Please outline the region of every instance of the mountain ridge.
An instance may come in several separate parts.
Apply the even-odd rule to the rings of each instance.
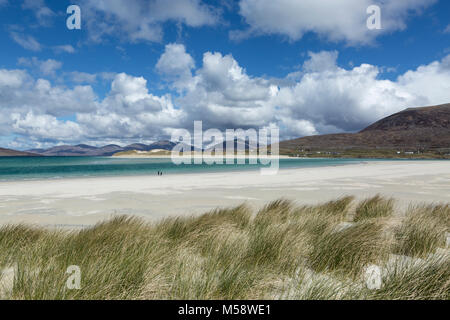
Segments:
[[[85,144],[71,145],[67,145],[57,146],[46,149],[32,149],[26,151],[45,156],[111,156],[116,153],[120,152],[133,150],[144,151],[148,151],[156,149],[172,150],[175,143],[167,140],[162,140],[153,143],[149,145],[138,143],[131,144],[123,147],[115,144],[111,144],[100,147],[96,147]]]
[[[356,133],[345,133],[309,136],[280,142],[280,150],[288,152],[303,150],[318,150],[377,149],[428,150],[450,149],[450,104],[442,104],[442,105],[414,108],[408,108],[379,120]]]
[[[13,150],[13,149],[0,148],[0,157],[7,156],[11,157],[18,156],[41,156],[38,154],[32,153],[30,152]]]

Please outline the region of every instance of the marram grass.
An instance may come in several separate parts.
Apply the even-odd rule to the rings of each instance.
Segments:
[[[393,214],[393,207],[394,203],[393,199],[384,199],[379,195],[374,196],[374,197],[361,201],[359,205],[356,207],[355,212],[354,221],[357,222],[364,220],[373,218],[388,217]]]
[[[393,200],[378,196],[355,203],[354,197],[346,197],[314,206],[298,206],[293,202],[282,199],[269,203],[256,213],[244,205],[226,209],[217,209],[199,216],[170,218],[154,223],[147,223],[135,217],[120,216],[80,231],[59,231],[20,225],[8,225],[0,228],[0,281],[1,299],[450,299],[450,263],[446,241],[449,231],[450,207],[446,205],[411,206],[404,215],[394,210]],[[382,286],[377,289],[368,289],[363,273],[368,265],[378,265],[382,271]],[[69,265],[79,266],[81,273],[80,289],[69,289],[66,284],[69,276],[66,272]],[[14,270],[12,279],[8,279],[5,270]]]

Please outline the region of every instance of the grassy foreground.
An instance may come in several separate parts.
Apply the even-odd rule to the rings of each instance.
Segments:
[[[10,288],[0,288],[2,299],[450,299],[450,262],[446,240],[450,227],[450,205],[411,206],[406,212],[394,212],[394,201],[377,196],[357,203],[351,196],[315,206],[295,206],[291,201],[281,200],[270,203],[256,214],[243,205],[233,208],[216,210],[196,217],[172,218],[151,224],[133,217],[121,216],[80,231],[56,231],[20,225],[3,226],[0,230],[0,270],[14,270]],[[382,282],[380,289],[368,289],[365,268],[371,265],[380,266]],[[66,285],[69,276],[66,272],[69,265],[78,265],[81,271],[81,289],[68,289]],[[0,284],[8,282],[4,272]]]

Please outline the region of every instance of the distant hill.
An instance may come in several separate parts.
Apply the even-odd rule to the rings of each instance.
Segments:
[[[121,152],[133,150],[144,151],[148,151],[156,149],[172,150],[175,143],[165,140],[163,141],[159,141],[148,145],[136,143],[123,147],[116,145],[112,144],[100,147],[97,147],[84,144],[56,146],[48,149],[32,149],[27,151],[41,155],[48,156],[110,156],[116,153]]]
[[[436,106],[415,108],[409,108],[382,119],[376,122],[357,133],[330,134],[304,137],[292,140],[284,141],[280,143],[280,152],[289,152],[303,150],[333,150],[356,149],[389,149],[412,150],[429,150],[450,149],[450,104],[445,104]]]
[[[38,154],[34,154],[34,153],[18,151],[9,149],[1,148],[0,149],[0,155],[1,157],[6,156],[39,156]]]
[[[73,146],[69,145],[58,146],[47,149],[32,149],[27,151],[32,152],[42,155],[49,156],[102,156],[111,155],[118,151],[122,151],[123,149],[122,147],[115,145],[109,145],[102,147],[95,147],[83,144]]]
[[[158,141],[153,143],[149,145],[137,143],[129,145],[123,148],[125,152],[126,151],[130,150],[143,151],[149,151],[157,149],[170,150],[176,145],[176,143],[166,140],[161,140],[163,141]]]
[[[234,150],[238,150],[239,147],[242,151],[248,151],[252,149],[258,150],[260,146],[263,147],[256,141],[252,144],[247,137],[245,140],[235,138],[234,140],[224,141],[222,143],[214,144],[216,145],[211,145],[205,148],[206,151],[210,151],[216,148],[221,148],[225,153],[226,149],[228,143],[231,146],[233,146]]]
[[[165,156],[169,156],[171,155],[171,151],[163,149],[154,149],[150,151],[146,151],[132,150],[119,152],[114,154],[113,157],[137,157],[135,158],[144,157],[154,157]]]

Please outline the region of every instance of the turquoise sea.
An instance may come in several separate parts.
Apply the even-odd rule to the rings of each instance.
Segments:
[[[247,159],[247,164],[221,165],[216,164],[212,165],[205,164],[197,165],[192,164],[176,165],[172,163],[171,159],[131,159],[104,157],[0,157],[0,181],[51,179],[105,176],[150,175],[156,175],[157,171],[161,171],[165,174],[171,174],[228,171],[249,170],[254,170],[259,169],[262,165],[249,165]],[[371,159],[306,159],[295,158],[291,159],[279,159],[279,169],[288,168],[332,166],[371,161],[378,161]]]

